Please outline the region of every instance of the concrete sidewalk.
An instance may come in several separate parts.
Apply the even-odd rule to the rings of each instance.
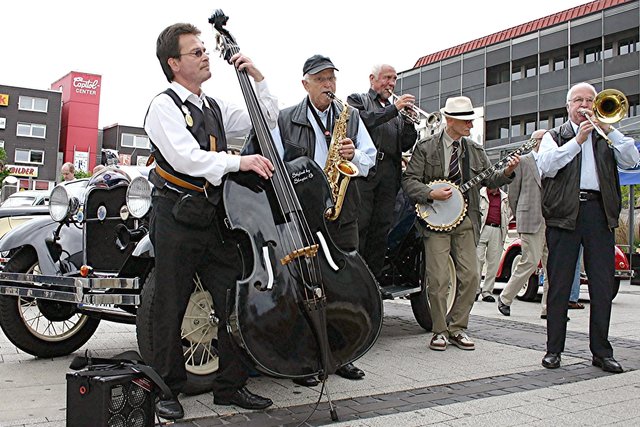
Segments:
[[[382,333],[374,348],[355,364],[367,373],[363,381],[350,381],[333,375],[327,382],[340,419],[339,423],[332,423],[325,398],[313,413],[320,389],[301,387],[288,380],[260,377],[249,380],[251,391],[273,398],[274,406],[266,411],[254,412],[214,405],[211,394],[182,398],[187,417],[175,426],[210,426],[221,425],[244,426],[296,426],[312,414],[303,425],[368,426],[418,426],[431,424],[488,426],[501,425],[638,425],[640,419],[640,335],[638,316],[640,312],[640,287],[631,286],[626,282],[615,300],[610,334],[616,357],[627,371],[623,374],[611,375],[591,366],[587,334],[589,309],[571,310],[566,349],[561,369],[547,370],[540,366],[546,339],[546,321],[539,319],[540,303],[515,302],[512,307],[512,317],[504,317],[497,310],[496,303],[477,302],[473,308],[469,334],[476,342],[476,351],[464,351],[452,346],[444,352],[432,352],[427,346],[430,335],[420,328],[414,320],[409,301],[403,299],[385,302],[385,318]],[[0,406],[0,426],[65,426],[65,375],[72,356],[50,360],[37,359],[18,351],[0,334],[0,390],[3,396]],[[85,347],[102,356],[110,356],[122,351],[136,348],[135,331],[132,326],[104,322]]]

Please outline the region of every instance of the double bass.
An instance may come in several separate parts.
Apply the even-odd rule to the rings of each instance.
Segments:
[[[296,378],[317,375],[324,379],[338,368],[359,358],[375,343],[382,325],[382,299],[375,279],[358,252],[344,252],[333,243],[325,225],[325,213],[333,207],[330,188],[322,169],[311,159],[304,156],[286,163],[280,158],[246,70],[235,69],[253,126],[260,154],[269,159],[275,168],[272,178],[254,186],[245,172],[229,173],[224,184],[223,198],[229,224],[238,236],[245,274],[237,283],[234,298],[228,298],[231,306],[229,321],[232,337],[250,356],[259,370],[273,376]],[[228,18],[218,9],[209,20],[217,32],[217,47],[226,61],[240,49],[225,27]]]

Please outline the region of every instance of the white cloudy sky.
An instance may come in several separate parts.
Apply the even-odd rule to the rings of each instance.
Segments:
[[[329,56],[339,69],[337,95],[344,99],[349,93],[367,91],[370,68],[375,63],[391,63],[399,71],[408,70],[422,56],[585,3],[585,0],[543,0],[528,2],[461,0],[436,3],[428,0],[383,1],[317,0],[254,1],[230,0],[204,1],[128,0],[90,1],[68,0],[19,0],[3,2],[1,9],[2,33],[0,44],[3,65],[0,69],[0,84],[48,90],[51,83],[72,70],[103,75],[99,127],[115,124],[141,126],[149,101],[167,85],[155,56],[155,40],[162,29],[176,22],[191,22],[202,30],[202,39],[210,51],[214,48],[214,32],[207,22],[214,9],[221,8],[230,17],[227,28],[235,37],[243,52],[252,58],[267,77],[272,91],[284,107],[299,102],[305,93],[300,82],[302,65],[309,56],[319,53]],[[233,68],[213,54],[211,61],[213,78],[204,84],[206,93],[239,103],[243,102]]]

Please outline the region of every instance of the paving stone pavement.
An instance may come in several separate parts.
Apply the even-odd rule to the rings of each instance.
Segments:
[[[616,357],[625,367],[625,374],[611,375],[591,366],[591,357],[588,347],[588,310],[571,310],[562,368],[555,370],[546,370],[540,366],[546,340],[545,321],[539,319],[539,304],[515,301],[511,317],[504,317],[497,311],[496,304],[477,302],[472,311],[469,334],[476,342],[476,351],[465,351],[452,347],[443,352],[432,352],[426,347],[430,336],[415,323],[408,300],[386,301],[383,331],[374,348],[355,363],[366,372],[365,380],[351,381],[333,376],[327,381],[340,421],[332,423],[325,398],[315,409],[321,387],[308,388],[295,385],[290,380],[261,377],[251,379],[249,387],[252,391],[273,398],[274,406],[266,411],[247,411],[237,408],[214,405],[211,394],[181,398],[186,410],[186,418],[174,426],[320,426],[374,426],[471,425],[477,426],[512,425],[550,426],[555,425],[638,425],[640,418],[640,331],[638,327],[640,288],[624,283],[614,303],[610,334]],[[0,426],[38,426],[55,427],[65,425],[65,374],[72,356],[47,360],[37,359],[18,351],[0,334],[0,390],[4,396],[0,406]],[[103,322],[96,334],[78,354],[86,347],[101,356],[109,356],[136,347],[134,327]]]

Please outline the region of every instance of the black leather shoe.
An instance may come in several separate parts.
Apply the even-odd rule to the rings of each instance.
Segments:
[[[505,316],[510,316],[510,306],[507,305],[503,303],[500,297],[498,295],[498,308],[499,312]]]
[[[349,363],[337,369],[336,374],[344,378],[354,380],[364,378],[365,374],[362,370],[356,367],[351,363]]]
[[[548,369],[555,369],[560,367],[561,357],[560,353],[547,352],[543,358],[542,361],[542,366]]]
[[[244,386],[229,397],[218,397],[214,396],[214,403],[218,405],[228,406],[233,405],[246,409],[256,410],[265,409],[273,404],[271,399],[262,397],[254,394],[249,391]]]
[[[607,357],[601,358],[593,355],[592,361],[592,365],[600,368],[604,371],[614,373],[622,373],[623,369],[621,365],[612,357]]]
[[[485,302],[495,302],[495,298],[491,295],[485,295],[487,296],[483,296],[482,301]]]
[[[168,399],[161,399],[157,401],[155,406],[157,415],[162,418],[171,420],[180,419],[184,417],[184,411],[182,406],[177,398],[172,398]]]
[[[294,383],[302,386],[311,387],[315,386],[319,384],[319,381],[313,376],[307,376],[309,377],[297,378],[291,379]]]

